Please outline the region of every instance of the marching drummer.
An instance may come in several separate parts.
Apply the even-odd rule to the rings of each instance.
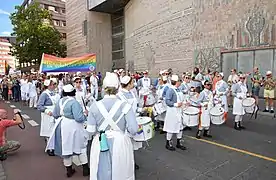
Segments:
[[[183,94],[179,89],[178,89],[181,83],[178,76],[173,74],[171,78],[171,82],[172,86],[167,90],[166,95],[165,101],[167,106],[167,110],[165,118],[164,126],[163,130],[167,132],[166,140],[166,149],[167,149],[171,151],[175,151],[175,147],[173,147],[172,137],[175,133],[177,137],[177,143],[176,147],[182,150],[186,150],[186,147],[182,145],[181,141],[183,132],[182,133],[183,128],[182,119],[182,107],[184,99]]]
[[[151,85],[151,80],[148,76],[148,71],[144,71],[143,73],[144,77],[140,79],[139,78],[138,85],[138,89],[145,88],[146,89],[150,89]]]
[[[227,97],[229,93],[229,87],[228,85],[223,79],[224,76],[222,72],[217,75],[218,81],[215,86],[215,92],[216,96],[220,97],[222,102],[221,103],[225,111],[224,117],[226,121],[227,120],[228,106]]]
[[[45,89],[40,96],[38,102],[37,108],[41,113],[41,122],[40,135],[41,137],[45,137],[48,142],[48,140],[49,138],[55,123],[55,122],[54,118],[52,114],[54,107],[56,103],[60,98],[60,95],[54,92],[54,91],[56,88],[56,84],[54,81],[47,79],[44,82],[44,87]],[[48,155],[50,156],[54,156],[54,150],[47,150]]]
[[[169,89],[170,85],[167,80],[167,76],[162,76],[159,81],[159,85],[157,89],[157,97],[158,101],[156,102],[160,103],[160,102],[164,104],[165,104],[165,99],[167,90]],[[156,129],[159,129],[162,123],[162,125],[163,125],[166,113],[165,111],[164,113],[160,114],[158,114],[155,118],[157,122],[156,121],[157,125],[156,123]],[[163,128],[162,128],[160,132],[160,134],[163,134],[164,133]]]
[[[196,138],[200,139],[201,137],[202,130],[204,130],[203,136],[211,138],[212,137],[210,134],[210,116],[209,112],[210,110],[213,106],[213,94],[211,90],[211,82],[207,81],[205,81],[204,84],[204,89],[199,95],[197,99],[195,99],[191,98],[190,100],[194,103],[199,107],[200,107],[199,123],[198,130],[196,136]]]
[[[122,89],[117,93],[117,95],[119,99],[126,102],[131,105],[134,113],[138,112],[137,111],[138,100],[137,99],[134,93],[130,91],[134,88],[134,80],[129,76],[125,76],[121,78],[121,85]],[[142,142],[137,142],[132,139],[134,151],[136,151],[142,148]],[[139,167],[135,162],[135,169],[139,169]],[[136,118],[135,119],[136,121]]]
[[[55,154],[63,158],[63,162],[67,172],[67,177],[72,177],[75,172],[72,166],[73,156],[76,156],[82,165],[83,169],[83,176],[89,176],[89,172],[90,172],[88,164],[87,152],[86,150],[88,135],[83,127],[83,123],[87,120],[83,112],[83,108],[81,106],[75,98],[76,92],[75,88],[70,84],[63,86],[63,98],[56,105],[53,111],[53,115],[57,120],[55,126],[51,135],[48,143],[46,149],[55,149]]]
[[[103,82],[103,86],[105,90],[105,95],[102,100],[93,103],[89,110],[87,131],[95,135],[92,142],[91,151],[92,156],[90,156],[90,180],[100,179],[101,180],[110,180],[115,179],[122,180],[128,177],[128,179],[134,179],[134,165],[133,146],[130,138],[128,134],[135,135],[138,130],[138,126],[135,115],[130,104],[120,101],[116,95],[119,86],[117,74],[107,72]]]
[[[245,127],[241,125],[243,124],[241,123],[244,115],[245,115],[245,111],[242,104],[242,100],[246,98],[247,94],[248,91],[247,86],[245,82],[246,75],[242,74],[240,74],[240,78],[239,76],[240,81],[232,86],[231,90],[234,98],[233,107],[233,115],[235,115],[235,123],[234,128],[237,130],[245,129]]]

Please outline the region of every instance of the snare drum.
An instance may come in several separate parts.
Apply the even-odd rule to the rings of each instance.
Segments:
[[[166,110],[166,106],[164,102],[163,101],[158,103],[157,102],[154,106],[154,110],[155,109],[157,115],[159,115],[165,112]]]
[[[199,112],[200,112],[198,108],[194,107],[191,107],[191,106],[184,109],[183,114],[183,125],[190,127],[197,126],[199,123]]]
[[[141,142],[146,141],[153,138],[155,133],[154,128],[154,124],[151,120],[151,118],[147,117],[137,117],[136,119],[139,126],[139,128],[137,134],[132,138],[136,141]]]
[[[210,115],[212,124],[219,125],[223,124],[225,121],[224,116],[225,110],[220,106],[218,105],[214,107],[210,110]]]
[[[256,107],[255,102],[256,102],[254,98],[246,98],[242,101],[242,105],[245,111],[245,112],[250,114],[254,113],[255,109],[255,105]]]

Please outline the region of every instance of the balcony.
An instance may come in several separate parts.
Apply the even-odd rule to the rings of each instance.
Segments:
[[[117,11],[125,7],[125,5],[130,1],[128,0],[88,0],[88,9],[91,11],[93,11],[107,13],[112,14]]]

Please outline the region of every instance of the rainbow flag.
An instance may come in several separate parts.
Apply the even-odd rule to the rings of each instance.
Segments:
[[[96,55],[94,54],[88,54],[80,57],[66,58],[61,58],[54,56],[46,54],[43,54],[42,57],[40,68],[40,72],[79,72],[77,71],[83,72],[92,71],[96,70]]]

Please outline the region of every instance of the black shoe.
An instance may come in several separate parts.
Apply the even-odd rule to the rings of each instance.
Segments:
[[[67,172],[67,176],[68,178],[73,176],[74,172],[75,174],[75,169],[72,168],[72,164],[71,166],[66,167]]]
[[[270,110],[270,113],[274,113],[274,110]]]
[[[162,130],[161,129],[160,134],[165,134],[166,132]]]
[[[83,167],[83,176],[89,176],[90,174],[90,169],[88,165],[88,163],[82,165]]]
[[[169,151],[174,151],[177,150],[173,147],[171,139],[170,141],[168,140],[167,139],[166,145],[166,149],[171,150]]]
[[[266,109],[264,110],[262,111],[264,112],[268,112],[270,111]]]
[[[182,145],[181,140],[182,139],[177,139],[177,143],[176,148],[183,150],[186,150],[186,147]]]
[[[210,135],[210,130],[204,130],[203,136],[208,138],[212,138],[212,135]]]
[[[196,136],[197,139],[200,139],[201,137],[201,130],[198,130]]]
[[[0,154],[0,161],[3,161],[7,159],[7,153],[2,153],[4,154]]]
[[[140,167],[138,167],[140,166],[135,163],[135,170],[139,170]]]
[[[54,151],[55,150],[47,150],[47,154],[50,156],[55,156]]]
[[[235,122],[235,124],[234,129],[238,130],[242,130],[241,129],[239,126],[238,122]]]
[[[245,127],[241,125],[241,122],[239,122],[238,125],[240,129],[247,129]]]

